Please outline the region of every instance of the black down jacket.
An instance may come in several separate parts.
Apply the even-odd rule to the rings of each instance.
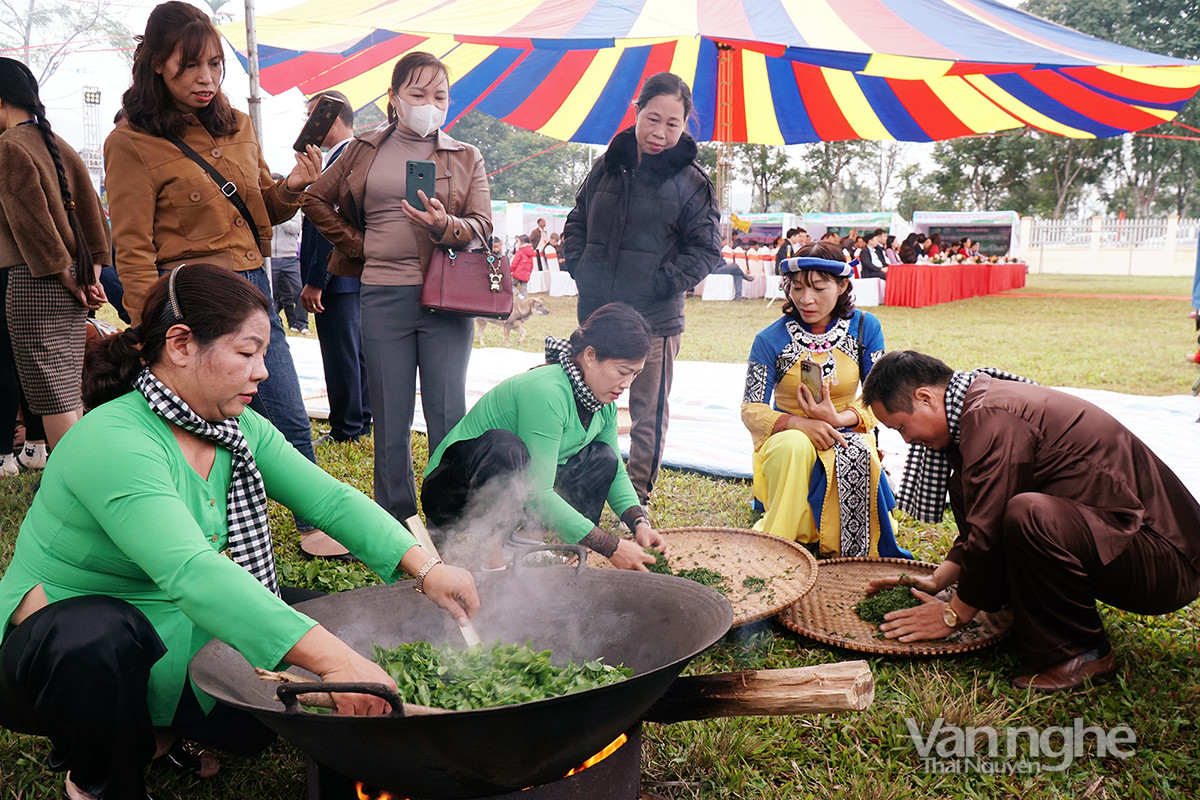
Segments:
[[[605,303],[620,301],[630,304],[646,318],[656,336],[671,336],[684,331],[684,294],[721,264],[719,218],[713,186],[695,160],[697,145],[685,131],[676,147],[657,155],[646,155],[639,165],[633,126],[616,134],[605,154],[598,158],[577,193],[575,206],[568,216],[564,231],[564,267],[576,281],[579,294],[577,312],[580,322]]]

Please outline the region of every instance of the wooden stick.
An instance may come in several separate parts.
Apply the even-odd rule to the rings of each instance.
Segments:
[[[873,702],[874,692],[873,676],[867,663],[861,660],[790,669],[762,670],[677,678],[666,694],[643,716],[646,720],[665,723],[722,717],[815,714],[866,710]]]
[[[327,692],[313,692],[297,695],[297,699],[303,706],[336,710],[336,705],[331,694]],[[256,675],[262,680],[275,683],[298,683],[313,682],[308,678],[288,672],[277,672],[254,667]],[[404,716],[422,716],[452,713],[450,710],[415,704],[403,703]]]
[[[426,528],[418,515],[413,515],[404,522],[418,542],[430,555],[440,558],[437,549],[434,545]],[[481,640],[472,623],[468,620],[458,628],[468,646],[481,644]]]

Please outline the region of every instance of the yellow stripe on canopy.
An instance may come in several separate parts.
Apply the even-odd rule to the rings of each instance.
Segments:
[[[743,61],[743,83],[745,94],[745,112],[748,141],[770,145],[783,145],[785,142],[779,128],[775,106],[771,95],[765,56],[760,53],[744,50],[740,53]]]
[[[830,92],[839,104],[841,112],[860,138],[874,140],[893,140],[894,136],[887,130],[873,110],[852,73],[848,71],[822,67],[821,71]]]
[[[959,76],[947,76],[942,78],[924,81],[933,93],[959,118],[961,122],[976,133],[984,133],[1025,127],[1025,123],[1003,110]]]
[[[1070,138],[1095,139],[1094,134],[1060,123],[1042,114],[1001,88],[985,75],[964,76],[968,82],[982,93],[1004,109],[1029,125],[1048,132]]]
[[[1134,104],[1130,106],[1141,111],[1159,118],[1164,121],[1168,121],[1176,117],[1178,112],[1166,109],[1142,106]]]
[[[678,36],[691,36],[699,30],[698,11],[699,3],[684,3],[677,0],[645,0],[641,7],[637,19],[625,35],[625,39],[649,36],[661,36],[675,28]]]
[[[694,88],[701,39],[697,37],[679,38],[674,50],[670,72],[681,77],[690,87]]]
[[[876,54],[871,56],[866,67],[859,73],[864,75],[895,79],[912,80],[926,80],[941,77],[953,66],[954,62],[946,60],[918,58],[903,56]]]
[[[810,47],[824,47],[848,52],[871,53],[875,51],[859,37],[853,28],[846,24],[832,7],[832,0],[785,0],[782,4],[792,26],[802,33],[820,32],[820,42],[807,41]],[[862,25],[870,24],[868,20],[861,20]],[[781,26],[787,25],[781,21]]]
[[[1097,68],[1111,74],[1148,85],[1170,88],[1192,88],[1200,85],[1200,65],[1190,66],[1169,67],[1105,66]]]
[[[562,140],[569,140],[583,123],[612,74],[623,51],[623,48],[607,48],[597,52],[595,57],[566,99],[545,125],[538,129],[538,133]]]
[[[381,109],[386,108],[386,94],[390,83],[392,64],[386,63],[373,68],[339,84],[336,88],[347,96],[352,108],[359,109],[382,96]]]

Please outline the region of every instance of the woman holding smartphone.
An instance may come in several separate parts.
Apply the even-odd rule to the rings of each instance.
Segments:
[[[321,156],[316,146],[296,155],[296,165],[284,180],[273,181],[248,115],[234,109],[221,89],[225,63],[219,34],[206,14],[190,4],[175,1],[159,4],[151,13],[134,54],[132,85],[123,96],[123,119],[105,141],[104,152],[116,262],[125,291],[124,303],[135,325],[142,322],[143,300],[160,273],[187,262],[203,261],[235,271],[270,297],[269,279],[264,269],[264,253],[269,253],[273,226],[295,216],[302,190],[320,174]],[[304,408],[295,368],[278,315],[272,315],[267,364],[270,377],[260,385],[251,407],[271,421],[294,447],[315,464],[310,422]],[[303,554],[338,558],[348,551],[301,519],[296,519]],[[244,206],[240,210],[221,187],[231,183]],[[204,165],[221,175],[219,181]]]
[[[331,273],[361,279],[362,338],[375,430],[374,500],[401,521],[418,512],[411,448],[411,431],[418,373],[431,453],[465,413],[466,371],[475,332],[472,318],[425,313],[420,308],[421,286],[436,246],[459,250],[486,248],[492,233],[490,192],[481,155],[476,147],[456,141],[441,130],[449,106],[448,73],[444,64],[431,54],[413,51],[396,62],[388,92],[390,125],[354,139],[303,196],[304,214],[335,246],[328,265]],[[434,177],[432,194],[415,184],[421,174]]]
[[[837,244],[821,242],[801,247],[797,257],[782,260],[783,317],[756,335],[749,358],[741,418],[754,439],[753,494],[766,511],[754,528],[807,545],[821,556],[869,556],[913,557],[896,544],[889,513],[896,504],[879,462],[873,430],[877,424],[870,410],[857,401],[858,387],[885,349],[880,322],[872,315],[854,308],[851,296],[851,269]]]

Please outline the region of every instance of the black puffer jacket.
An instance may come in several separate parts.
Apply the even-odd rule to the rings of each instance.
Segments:
[[[672,336],[684,331],[684,294],[721,263],[718,209],[712,184],[695,160],[697,145],[686,132],[675,147],[657,155],[647,155],[638,163],[634,127],[617,133],[605,154],[597,160],[578,192],[565,226],[564,268],[574,276],[579,292],[577,311],[580,322],[605,303],[620,301],[629,303],[645,317],[657,336]]]

